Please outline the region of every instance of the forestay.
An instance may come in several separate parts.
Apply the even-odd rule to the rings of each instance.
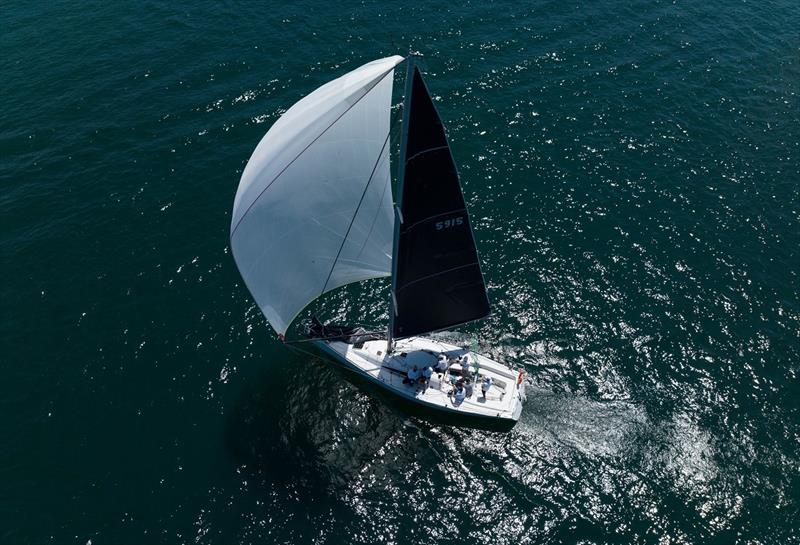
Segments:
[[[231,247],[236,263],[249,290],[273,328],[282,336],[299,312],[321,294],[349,283],[391,274],[393,221],[389,158],[390,109],[394,67],[404,58],[392,56],[369,63],[321,87],[292,106],[270,129],[256,148],[243,173],[235,198],[231,228]]]

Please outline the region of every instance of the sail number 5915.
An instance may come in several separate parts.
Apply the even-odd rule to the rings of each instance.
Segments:
[[[464,222],[464,216],[453,218],[438,222],[436,222],[435,226],[437,231],[446,229],[462,225]]]

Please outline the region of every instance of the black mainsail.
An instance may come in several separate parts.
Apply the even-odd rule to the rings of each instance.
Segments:
[[[452,156],[443,125],[420,72],[409,56],[404,115],[405,140],[401,142],[401,149],[392,279],[392,306],[390,332],[393,338],[409,337],[447,328],[485,317],[491,312],[473,235],[455,163]]]

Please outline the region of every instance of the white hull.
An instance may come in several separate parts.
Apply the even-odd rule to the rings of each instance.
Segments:
[[[517,383],[519,373],[480,354],[470,353],[472,360],[471,371],[477,364],[479,376],[492,376],[493,384],[486,396],[482,395],[479,378],[471,396],[459,403],[455,401],[453,381],[461,375],[461,367],[456,363],[444,374],[434,373],[427,388],[404,383],[407,371],[415,365],[420,369],[429,365],[435,368],[437,357],[442,352],[453,359],[469,351],[459,347],[428,338],[416,337],[396,342],[395,349],[391,355],[386,355],[386,340],[366,341],[360,349],[341,341],[316,340],[315,344],[342,365],[380,387],[389,391],[406,400],[436,412],[478,419],[487,424],[494,422],[511,426],[519,420],[524,393]]]

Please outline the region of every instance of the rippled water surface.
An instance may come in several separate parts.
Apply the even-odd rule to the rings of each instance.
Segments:
[[[800,293],[800,9],[796,1],[756,2],[454,3],[300,2],[281,4],[217,2],[169,3],[156,0],[136,4],[35,2],[8,4],[0,12],[0,242],[2,253],[0,471],[0,543],[192,543],[779,544],[800,542]],[[354,384],[341,372],[281,347],[243,286],[228,249],[230,211],[241,170],[260,137],[289,105],[322,83],[373,58],[410,49],[423,52],[422,66],[446,124],[469,202],[494,312],[491,319],[445,335],[459,341],[479,340],[483,351],[528,372],[531,382],[522,421],[506,435],[420,421]],[[332,293],[312,308],[324,318],[386,323],[387,282],[374,281]]]

